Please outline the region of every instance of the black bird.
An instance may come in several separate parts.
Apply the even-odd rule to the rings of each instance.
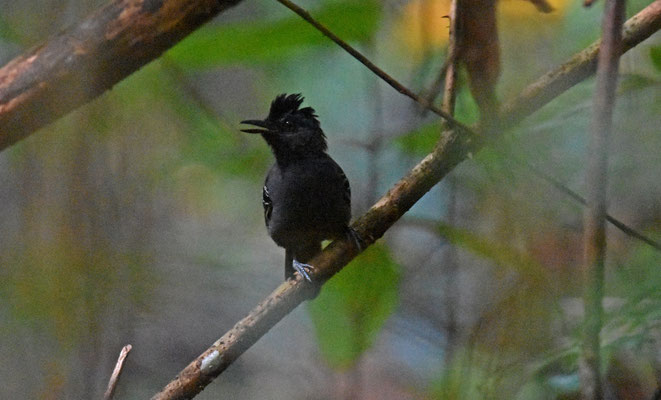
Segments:
[[[285,279],[293,278],[295,271],[311,282],[309,271],[313,267],[306,263],[321,250],[322,241],[344,237],[352,239],[360,251],[360,245],[358,235],[348,225],[351,215],[351,198],[350,185],[341,167],[326,153],[327,147],[326,139],[314,109],[310,107],[300,108],[304,98],[299,94],[280,94],[271,103],[269,114],[265,120],[246,120],[241,123],[260,127],[256,129],[242,129],[243,132],[260,134],[270,147],[275,157],[275,163],[268,172],[263,189],[263,203],[265,222],[269,234],[277,245],[285,248]]]

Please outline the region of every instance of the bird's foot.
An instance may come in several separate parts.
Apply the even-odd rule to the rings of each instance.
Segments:
[[[356,247],[359,253],[363,251],[363,240],[356,230],[355,230],[351,227],[347,227],[346,233],[347,237],[347,239],[351,241]]]
[[[312,281],[310,277],[309,274],[314,268],[311,264],[302,263],[294,259],[292,263],[292,265],[296,272],[297,272],[305,279],[309,282],[313,282]]]

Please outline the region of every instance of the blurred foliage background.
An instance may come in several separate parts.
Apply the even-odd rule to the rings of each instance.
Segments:
[[[360,215],[433,146],[441,126],[278,3],[264,0],[245,0],[98,99],[0,154],[0,398],[31,399],[100,398],[122,345],[133,345],[116,397],[124,400],[151,396],[281,282],[284,252],[270,241],[262,224],[261,181],[273,159],[262,140],[238,132],[239,120],[265,117],[270,100],[278,93],[301,92],[318,113],[330,143],[330,154],[343,166],[353,186],[354,215]],[[420,201],[388,234],[326,285],[318,298],[288,316],[197,398],[246,399],[577,399],[577,341],[581,318],[581,208],[505,155],[514,153],[581,193],[593,81],[588,79],[506,134],[497,147],[474,155]],[[658,33],[623,57],[610,166],[610,213],[657,240],[661,239],[661,38]],[[609,227],[604,367],[611,390],[622,399],[650,398],[661,376],[661,276],[659,252]],[[299,2],[341,37],[358,47],[380,66],[419,93],[430,85],[444,60],[447,41],[448,0],[325,0]],[[514,95],[532,79],[599,38],[602,4],[586,10],[578,1],[554,0],[555,12],[543,15],[524,0],[503,0],[498,4],[503,73],[498,87],[500,99]],[[102,6],[102,0],[26,0],[0,3],[0,61],[5,62]],[[458,94],[457,118],[471,124],[479,114],[466,88]],[[648,0],[628,1],[629,17],[648,4]]]

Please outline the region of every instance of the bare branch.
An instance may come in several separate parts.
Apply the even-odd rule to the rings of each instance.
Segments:
[[[449,62],[449,55],[448,55],[439,69],[436,77],[428,89],[422,91],[420,95],[425,98],[428,103],[433,104],[435,100],[438,96],[443,88],[443,86]],[[424,116],[428,110],[428,109],[422,109],[421,112]]]
[[[228,332],[186,367],[159,393],[154,396],[152,400],[190,399],[198,393],[281,319],[316,291],[316,287],[301,281],[300,277],[296,281],[289,280],[282,284]],[[366,248],[379,238],[428,191],[471,153],[479,150],[483,144],[471,140],[463,130],[446,130],[442,135],[434,150],[421,161],[365,214],[356,220],[352,226],[364,240]],[[336,240],[309,262],[316,267],[312,278],[322,284],[340,270],[358,254],[352,242],[345,240]],[[625,38],[628,50],[651,35],[661,24],[661,0],[656,1],[627,23]],[[563,79],[564,75],[547,77],[544,82],[555,95],[550,97],[540,85],[535,93],[527,93],[528,100],[541,106],[571,86],[558,85],[557,79]],[[502,116],[506,122],[527,116],[517,107]],[[596,53],[589,49],[573,58],[596,57]],[[571,77],[576,72],[566,71]],[[586,63],[590,64],[594,61],[587,59]],[[565,87],[558,92],[558,86]],[[579,65],[574,68],[584,68]]]
[[[122,0],[111,2],[95,12],[82,22],[12,60],[0,70],[0,150],[5,148],[98,96],[129,75],[158,56],[208,20],[242,0]]]
[[[600,369],[601,357],[600,333],[602,329],[605,255],[606,251],[606,233],[605,228],[607,204],[606,198],[609,140],[612,129],[612,122],[618,76],[619,61],[621,53],[622,29],[625,12],[625,0],[606,0],[603,20],[602,41],[599,50],[596,84],[593,99],[593,110],[590,131],[590,141],[588,149],[588,166],[586,174],[587,192],[587,205],[584,212],[584,297],[585,319],[582,353],[579,365],[579,375],[581,379],[581,394],[585,400],[601,400],[604,394]]]
[[[461,44],[462,33],[461,28],[462,21],[460,21],[458,16],[462,14],[458,10],[458,0],[452,0],[450,6],[450,13],[449,17],[450,21],[449,42],[448,40],[447,68],[445,72],[445,82],[443,98],[442,109],[449,114],[454,115],[457,85],[457,75],[458,55]]]
[[[129,344],[122,348],[114,369],[109,381],[107,389],[104,395],[104,400],[112,400],[117,385],[122,371],[125,360],[132,348],[133,347]]]

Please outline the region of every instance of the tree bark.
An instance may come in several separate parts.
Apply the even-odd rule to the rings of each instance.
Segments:
[[[132,73],[158,56],[213,17],[242,0],[116,0],[101,8],[80,23],[55,36],[46,42],[27,51],[0,69],[0,150],[10,146],[33,132],[95,98]]]

